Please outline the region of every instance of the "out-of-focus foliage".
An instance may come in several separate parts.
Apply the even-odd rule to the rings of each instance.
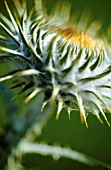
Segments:
[[[65,157],[60,158],[54,153],[56,155],[48,155],[48,150],[46,151],[46,155],[38,152],[37,153],[32,150],[32,153],[28,150],[23,151],[28,141],[31,151],[31,144],[41,143],[46,146],[46,145],[53,146],[60,146],[69,150],[71,149],[89,155],[94,158],[102,161],[95,163],[101,165],[108,166],[100,162],[106,162],[107,164],[111,164],[111,128],[108,127],[105,121],[103,125],[99,123],[93,115],[88,115],[88,123],[89,127],[88,129],[80,123],[80,118],[78,112],[71,112],[71,121],[69,121],[65,108],[62,112],[58,121],[55,120],[56,109],[55,105],[49,111],[46,107],[44,112],[40,114],[40,106],[42,102],[43,94],[40,95],[28,105],[24,105],[23,100],[23,95],[13,100],[9,100],[17,94],[17,90],[10,90],[11,82],[0,84],[0,165],[3,162],[5,155],[4,153],[8,154],[9,150],[13,148],[12,152],[9,156],[5,169],[10,170],[14,169],[17,170],[28,170],[26,169],[35,170],[46,170],[50,169],[57,170],[55,169],[61,170],[86,169],[84,170],[95,169],[107,169],[100,166],[99,167],[88,167],[93,162],[90,158],[88,163],[83,165],[82,161],[75,161],[72,159]],[[80,0],[82,1],[74,0],[70,0],[72,6],[71,13],[74,14],[74,12],[80,12],[86,8],[92,11],[92,17],[97,18],[102,21],[103,26],[102,35],[111,22],[111,17],[110,13],[111,9],[111,0],[102,1],[104,0]],[[6,62],[0,64],[0,75],[6,74],[7,70],[11,70]],[[43,0],[49,12],[50,11],[56,0]],[[109,121],[111,125],[111,115],[108,115]],[[1,149],[6,145],[5,151]],[[4,2],[0,2],[2,6]],[[54,152],[52,148],[48,148]],[[0,5],[0,11],[2,10]],[[3,137],[5,139],[2,141]],[[19,142],[19,144],[16,143]]]

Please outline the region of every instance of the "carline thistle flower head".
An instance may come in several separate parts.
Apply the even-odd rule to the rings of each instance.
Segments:
[[[108,43],[95,37],[98,30],[91,30],[91,24],[88,28],[88,21],[84,22],[80,21],[74,25],[71,24],[70,13],[70,4],[66,3],[58,4],[51,14],[47,15],[45,8],[42,4],[41,0],[36,0],[33,8],[29,11],[27,11],[27,4],[25,0],[22,1],[22,3],[18,0],[12,0],[16,8],[12,10],[10,9],[8,3],[4,1],[9,18],[2,14],[0,14],[1,21],[0,26],[4,32],[4,35],[0,35],[0,59],[10,60],[14,61],[15,65],[13,72],[9,73],[4,77],[0,77],[0,82],[10,79],[15,78],[19,79],[14,86],[15,88],[21,86],[21,92],[23,92],[30,89],[30,94],[26,97],[25,102],[28,102],[40,92],[44,92],[45,96],[42,108],[49,102],[57,101],[57,108],[58,106],[56,118],[58,118],[63,107],[66,107],[68,112],[69,118],[71,110],[78,110],[80,113],[81,121],[87,125],[86,114],[91,113],[97,116],[101,123],[102,123],[100,116],[101,113],[109,126],[110,125],[106,117],[105,112],[111,112],[111,67],[110,60],[111,62],[110,50]],[[20,68],[16,70],[16,64]],[[80,18],[84,18],[82,14]]]

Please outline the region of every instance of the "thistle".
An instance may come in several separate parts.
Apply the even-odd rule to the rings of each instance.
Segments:
[[[110,53],[110,49],[108,44],[106,41],[96,37],[91,31],[91,26],[87,27],[87,21],[84,25],[81,21],[81,23],[73,25],[71,24],[70,13],[70,4],[68,3],[58,4],[56,8],[48,15],[40,0],[35,1],[34,7],[28,12],[27,7],[25,0],[22,3],[18,0],[13,0],[16,8],[11,11],[6,1],[4,1],[8,15],[9,15],[10,19],[1,14],[0,15],[1,20],[0,25],[4,32],[4,35],[0,35],[0,59],[10,60],[14,61],[15,67],[13,72],[7,74],[7,75],[0,78],[0,82],[10,79],[16,78],[17,80],[14,88],[21,86],[21,90],[20,93],[24,92],[28,90],[30,92],[25,99],[25,103],[29,102],[30,100],[40,92],[44,92],[45,96],[43,105],[41,109],[48,103],[53,103],[55,100],[57,103],[57,111],[56,118],[58,119],[60,113],[64,106],[67,110],[70,119],[70,112],[73,110],[78,110],[80,113],[81,121],[87,125],[87,113],[91,113],[97,116],[101,123],[102,123],[100,116],[101,113],[109,126],[110,125],[104,112],[111,112],[111,76]],[[60,13],[60,11],[60,5],[62,9]],[[15,68],[17,64],[18,69]],[[99,31],[97,30],[95,34]]]

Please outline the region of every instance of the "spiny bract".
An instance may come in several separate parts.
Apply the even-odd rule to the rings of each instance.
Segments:
[[[4,1],[9,18],[2,14],[0,14],[1,21],[0,25],[4,32],[4,34],[0,36],[0,59],[9,59],[15,62],[19,68],[18,71],[15,66],[14,70],[6,76],[0,78],[0,82],[10,79],[15,77],[19,79],[14,87],[22,86],[21,92],[23,92],[30,89],[30,93],[25,100],[25,102],[29,102],[32,98],[40,92],[44,92],[45,96],[43,107],[49,102],[56,101],[58,106],[57,113],[57,119],[63,107],[67,108],[69,116],[72,110],[79,110],[81,117],[81,121],[86,123],[87,127],[86,114],[92,112],[90,113],[95,114],[102,124],[102,121],[99,115],[101,112],[105,119],[109,126],[110,125],[105,115],[105,111],[111,112],[111,67],[110,60],[111,62],[110,49],[103,40],[97,39],[91,30],[91,26],[87,27],[87,22],[80,22],[74,26],[71,25],[70,18],[70,4],[68,3],[58,4],[51,14],[47,15],[45,8],[42,6],[42,2],[40,0],[36,0],[33,8],[28,12],[27,7],[27,3],[23,0],[22,3],[18,0],[13,0],[15,7],[16,8],[11,11],[6,1]]]

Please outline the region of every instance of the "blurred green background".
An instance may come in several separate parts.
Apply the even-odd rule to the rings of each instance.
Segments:
[[[71,119],[69,122],[67,113],[65,109],[61,113],[58,121],[55,120],[55,110],[52,114],[47,123],[44,127],[41,134],[37,138],[35,134],[34,138],[33,143],[40,142],[45,142],[51,145],[55,144],[63,146],[69,146],[73,149],[82,152],[100,160],[107,163],[111,164],[111,127],[107,126],[105,121],[103,125],[99,123],[96,117],[90,114],[88,115],[87,119],[89,127],[88,130],[80,121],[80,117],[78,112],[71,112]],[[92,168],[78,162],[63,158],[58,160],[54,160],[49,156],[42,156],[38,154],[25,154],[22,159],[20,163],[24,166],[24,170],[30,169],[31,170],[47,170],[51,169],[56,170],[79,170],[99,169],[97,168]],[[74,14],[77,10],[80,14],[85,8],[92,12],[91,13],[92,18],[96,19],[102,22],[102,34],[106,34],[105,33],[111,23],[111,0],[80,0],[82,1],[74,0],[70,0],[72,6],[71,10],[71,14]],[[6,87],[2,88],[3,84],[0,87],[0,135],[5,134],[7,125],[10,120],[9,119],[8,109],[8,105],[10,105],[14,102],[17,107],[17,113],[14,114],[20,114],[19,112],[24,106],[22,97],[18,97],[15,101],[11,101],[5,100],[5,104],[3,99],[8,86],[10,86],[10,83],[5,85]],[[56,2],[55,0],[42,0],[47,8],[48,12],[50,12]],[[10,68],[8,67],[7,63],[0,63],[0,76],[7,72]],[[3,1],[1,0],[0,11],[4,9]],[[111,125],[111,115],[107,114],[108,119]],[[11,91],[12,96],[18,91]],[[29,5],[33,2],[31,0],[27,0]],[[8,0],[9,4],[11,3],[11,0]],[[1,156],[2,158],[2,153]]]

